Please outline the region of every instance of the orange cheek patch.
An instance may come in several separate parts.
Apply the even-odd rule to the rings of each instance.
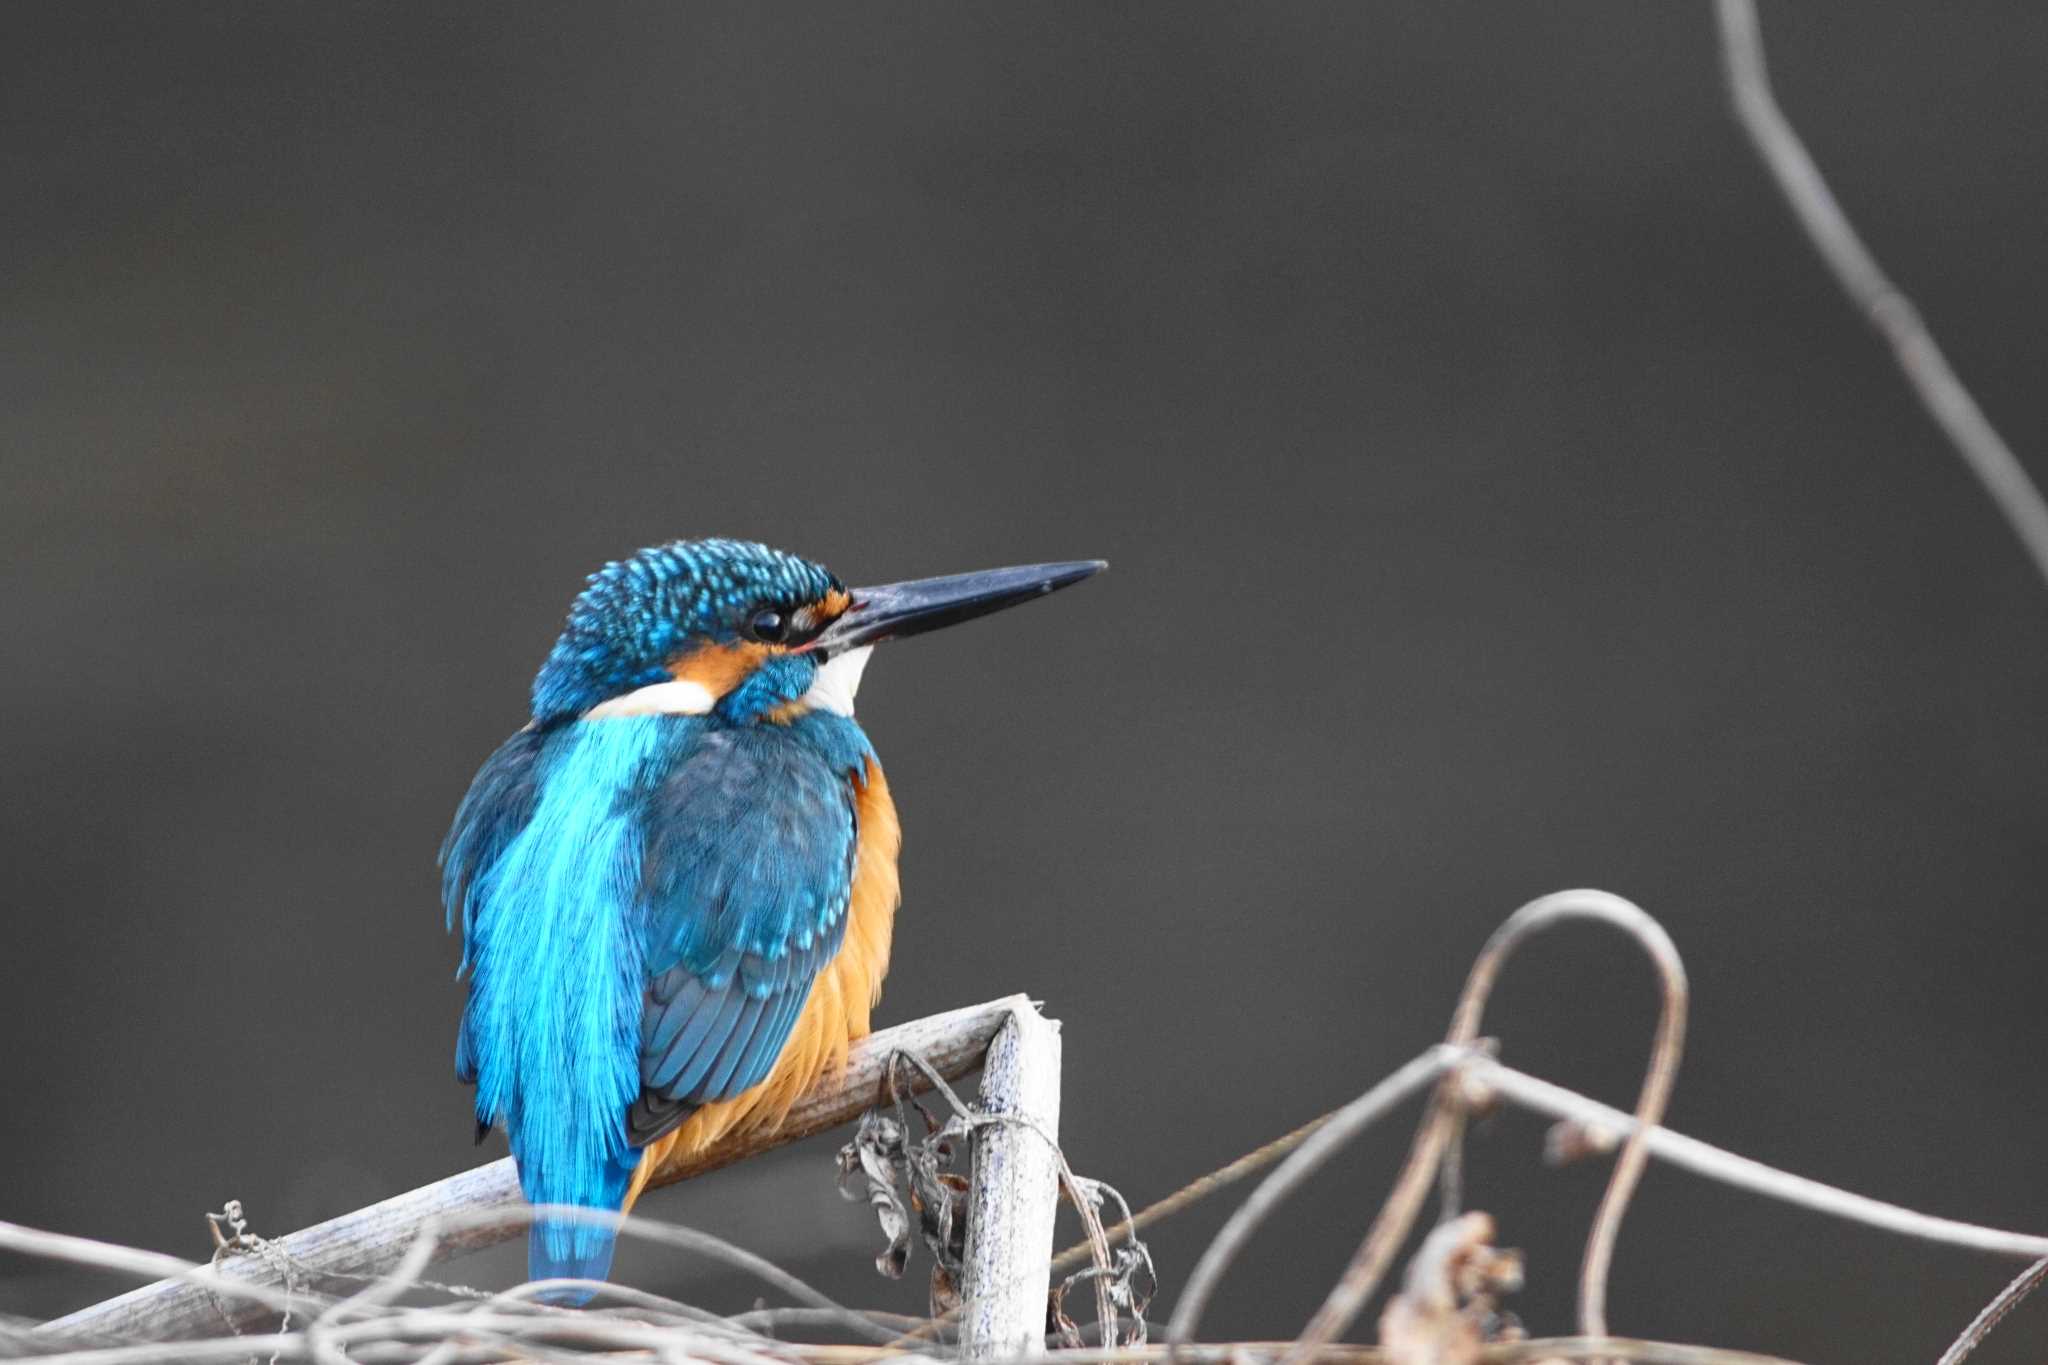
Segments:
[[[739,641],[729,644],[708,644],[680,657],[669,665],[673,679],[699,684],[714,697],[723,697],[758,668],[774,650],[771,646],[755,642]]]

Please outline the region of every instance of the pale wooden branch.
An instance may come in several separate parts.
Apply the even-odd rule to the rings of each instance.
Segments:
[[[1053,1235],[1059,1199],[1061,1159],[1057,1145],[1060,1099],[1061,1039],[1058,1026],[1027,1005],[1011,1016],[990,1045],[981,1089],[982,1113],[1019,1120],[982,1124],[973,1131],[973,1161],[962,1284],[961,1346],[968,1360],[1006,1360],[1039,1355],[1044,1347]]]
[[[395,1265],[428,1227],[446,1223],[437,1243],[437,1258],[502,1242],[523,1230],[523,1220],[478,1218],[493,1211],[517,1209],[523,1202],[512,1160],[506,1157],[274,1240],[271,1245],[284,1255],[225,1258],[217,1271],[194,1274],[196,1267],[45,1324],[39,1333],[52,1337],[173,1340],[222,1328],[224,1318],[237,1327],[264,1319],[272,1310],[237,1293],[237,1286],[270,1288],[269,1301],[284,1290],[283,1266],[289,1265],[301,1284],[330,1275],[378,1275]],[[850,1121],[875,1102],[893,1054],[916,1053],[944,1078],[956,1079],[980,1066],[991,1040],[1008,1019],[1032,1008],[1026,996],[1017,995],[898,1025],[854,1045],[845,1068],[827,1077],[795,1106],[782,1128],[717,1145],[673,1176],[677,1181],[708,1172]],[[175,1259],[161,1256],[147,1266],[155,1274],[179,1266]],[[929,1088],[920,1075],[909,1082],[915,1091]]]

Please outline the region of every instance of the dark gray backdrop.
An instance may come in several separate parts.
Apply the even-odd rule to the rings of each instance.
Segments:
[[[1591,883],[1639,898],[1680,940],[1698,989],[1678,1126],[1793,1169],[1960,1217],[2046,1229],[2042,976],[2048,595],[1817,265],[1726,118],[1703,5],[109,6],[64,2],[0,11],[1,852],[9,926],[0,977],[0,1217],[191,1254],[204,1249],[202,1211],[236,1195],[266,1232],[327,1216],[474,1161],[449,1049],[459,996],[434,894],[433,850],[475,764],[523,718],[524,688],[584,571],[680,533],[755,535],[821,558],[856,583],[1039,558],[1106,555],[1113,574],[1051,604],[882,653],[861,702],[903,806],[907,897],[883,1023],[1022,988],[1067,1022],[1066,1134],[1074,1162],[1143,1202],[1359,1090],[1439,1034],[1470,956],[1499,918],[1538,892]],[[2047,449],[2043,8],[1912,5],[1765,13],[1784,95],[1841,191],[2020,451]],[[1626,1230],[1613,1284],[1616,1327],[1836,1361],[1930,1359],[2011,1268],[1829,1224],[1656,1170]],[[1510,1059],[1625,1104],[1655,1004],[1634,948],[1586,930],[1529,949],[1491,1016]],[[734,1234],[851,1300],[914,1307],[922,1290],[873,1280],[866,1216],[831,1193],[828,1142],[651,1199],[650,1211]],[[1288,1211],[1211,1319],[1219,1333],[1295,1330],[1364,1228],[1407,1136],[1405,1117]],[[1531,1256],[1531,1326],[1560,1331],[1600,1170],[1543,1171],[1535,1121],[1507,1118],[1474,1146],[1473,1196]],[[0,1308],[54,1313],[121,1286],[4,1261]],[[746,1303],[752,1288],[640,1253],[626,1272],[711,1302]],[[1155,1239],[1170,1297],[1221,1213],[1189,1215]],[[2038,1355],[2048,1314],[2033,1308],[1986,1362]],[[503,1282],[507,1257],[453,1272]]]

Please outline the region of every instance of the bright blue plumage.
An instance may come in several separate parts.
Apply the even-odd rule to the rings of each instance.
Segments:
[[[571,696],[581,709],[646,681],[643,671],[606,664],[603,650],[664,612],[682,611],[690,640],[730,639],[729,618],[775,591],[793,606],[837,584],[824,570],[776,553],[715,568],[707,551],[669,547],[596,574],[536,685],[536,722],[507,741],[479,772],[442,849],[449,922],[461,921],[472,991],[457,1042],[457,1074],[475,1083],[478,1123],[505,1125],[529,1201],[618,1209],[644,1144],[699,1106],[757,1085],[774,1065],[818,974],[842,940],[857,839],[851,784],[871,750],[850,718],[807,714],[788,724],[756,724],[759,714],[801,696],[818,669],[815,659],[780,655],[752,673],[712,714],[563,718],[549,711]],[[609,1264],[613,1236],[599,1226],[542,1219],[529,1239],[532,1277],[601,1278]],[[714,596],[641,614],[622,606],[634,591],[673,597],[679,581]]]
[[[845,942],[857,869],[888,898],[863,923],[860,966],[858,1011],[819,1017],[845,1037],[866,1028],[866,1002],[885,967],[894,896],[895,819],[866,738],[849,713],[867,647],[1030,600],[1097,571],[1095,561],[1033,566],[849,590],[820,565],[750,542],[705,539],[654,547],[594,573],[532,685],[532,723],[506,741],[475,776],[442,849],[444,898],[450,925],[461,923],[470,994],[455,1050],[457,1075],[475,1085],[478,1127],[505,1126],[529,1201],[617,1211],[632,1187],[643,1149],[705,1105],[739,1097],[773,1072],[814,988]],[[533,1278],[602,1278],[609,1268],[614,1235],[603,1227],[543,1217],[528,1239]],[[860,857],[861,810],[884,832],[874,860]]]
[[[464,913],[470,927],[471,998],[464,1025],[476,1078],[478,1119],[506,1123],[529,1201],[618,1208],[638,1158],[627,1143],[621,1117],[638,1096],[637,1035],[645,972],[635,921],[644,842],[640,818],[627,794],[658,781],[701,723],[690,717],[643,716],[571,724],[547,735],[537,760],[538,792],[527,823],[473,879]],[[596,1226],[542,1222],[531,1239],[536,1275],[604,1268],[610,1235]]]

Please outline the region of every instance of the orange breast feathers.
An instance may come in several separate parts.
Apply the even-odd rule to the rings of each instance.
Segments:
[[[707,1147],[726,1136],[779,1126],[797,1100],[827,1072],[844,1064],[850,1043],[870,1033],[870,1017],[888,967],[894,916],[900,899],[898,865],[901,836],[897,815],[880,765],[870,757],[863,777],[852,782],[859,829],[845,938],[838,953],[819,974],[788,1041],[765,1081],[732,1099],[708,1104],[646,1148],[623,1207],[629,1211],[643,1190],[683,1177]]]

